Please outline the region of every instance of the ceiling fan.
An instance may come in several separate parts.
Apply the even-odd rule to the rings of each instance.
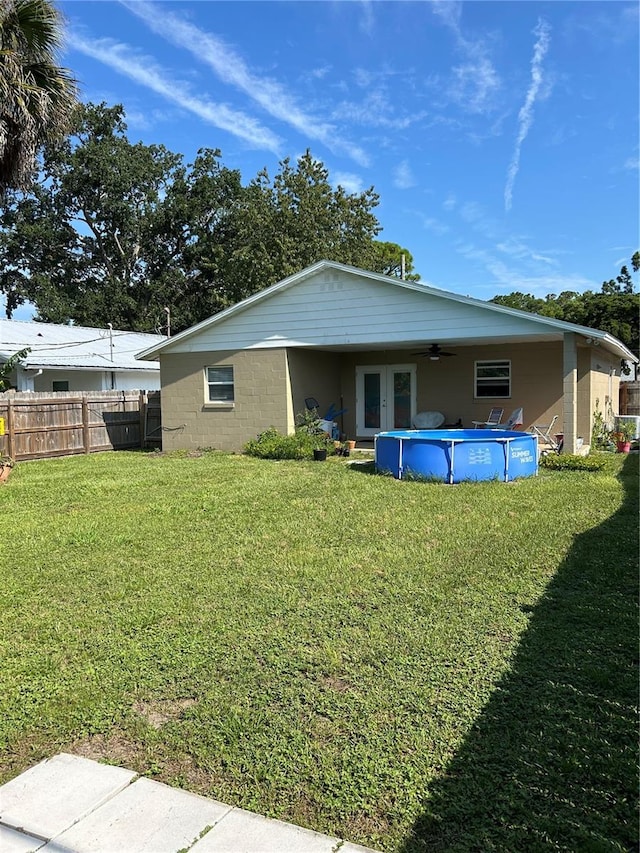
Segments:
[[[443,351],[437,343],[433,343],[427,350],[414,353],[412,355],[418,355],[423,357],[427,357],[431,360],[437,361],[441,357],[448,357],[455,356],[455,353]]]

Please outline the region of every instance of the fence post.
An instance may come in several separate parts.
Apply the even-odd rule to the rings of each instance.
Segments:
[[[14,459],[15,442],[14,439],[14,420],[13,401],[10,397],[7,401],[7,421],[6,425],[7,441],[7,454],[10,459]]]
[[[618,408],[619,414],[623,415],[627,414],[627,406],[628,390],[626,382],[620,382],[619,387],[619,403]]]
[[[139,402],[140,446],[143,450],[145,446],[146,431],[145,427],[146,419],[146,407],[147,399],[145,390],[140,390],[139,395]]]
[[[88,401],[86,396],[82,395],[82,420],[83,442],[83,449],[86,454],[90,453],[90,440],[89,417]]]

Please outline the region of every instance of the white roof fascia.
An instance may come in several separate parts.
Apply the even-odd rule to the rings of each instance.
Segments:
[[[332,261],[322,260],[298,272],[193,326],[175,336],[136,354],[135,358],[147,360],[174,344],[218,323],[233,315],[249,308],[254,304],[311,276],[325,268],[330,268],[389,284],[446,299],[478,307],[529,321],[564,332],[571,332],[604,342],[622,358],[634,363],[639,361],[618,339],[606,332],[547,317],[447,291],[419,282],[412,282],[364,270]]]
[[[159,362],[153,362],[137,367],[107,366],[89,366],[40,362],[26,359],[19,364],[22,369],[29,370],[39,369],[46,370],[74,372],[126,373],[130,372],[132,373],[147,372],[155,373],[159,371]],[[0,362],[4,356],[0,353]]]

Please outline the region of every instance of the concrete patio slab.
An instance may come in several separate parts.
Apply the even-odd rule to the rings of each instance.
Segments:
[[[231,810],[230,806],[140,777],[132,784],[84,819],[57,837],[43,848],[43,852],[62,849],[82,853],[93,851],[131,851],[137,853],[172,853],[185,848],[190,848],[200,835],[219,821]]]
[[[47,840],[56,836],[93,811],[129,785],[137,774],[125,769],[102,764],[77,756],[62,753],[29,769],[0,788],[0,821],[4,826],[24,831],[34,836]]]
[[[41,848],[45,843],[43,840],[5,826],[0,825],[0,850],[3,853],[33,853]]]
[[[217,825],[191,848],[194,853],[256,853],[297,853],[302,850],[306,853],[332,853],[340,841],[300,827],[264,817],[241,809],[234,809]]]

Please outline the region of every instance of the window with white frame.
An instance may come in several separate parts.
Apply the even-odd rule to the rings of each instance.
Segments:
[[[475,361],[475,398],[507,398],[511,396],[511,362],[507,360]]]
[[[205,368],[207,391],[207,402],[216,403],[225,403],[230,404],[234,402],[234,378],[232,365],[220,365],[222,366],[208,367]]]

